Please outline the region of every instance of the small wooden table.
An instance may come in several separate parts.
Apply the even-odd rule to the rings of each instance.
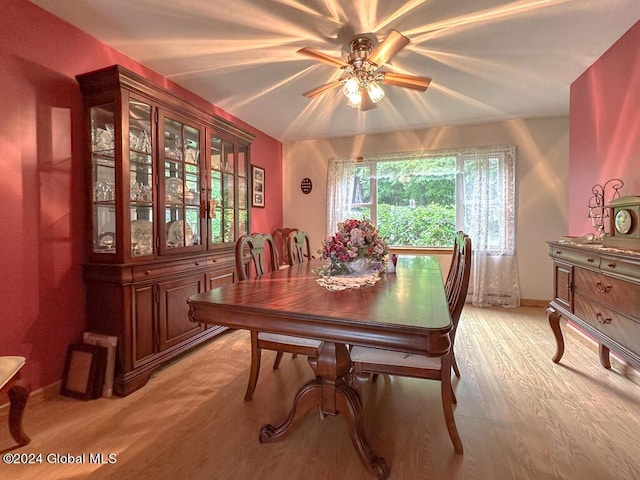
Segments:
[[[195,322],[318,339],[323,341],[317,360],[312,362],[317,378],[303,385],[296,395],[290,414],[276,426],[266,425],[261,428],[259,439],[262,443],[275,442],[285,437],[293,426],[313,408],[319,406],[323,413],[331,415],[343,414],[354,446],[366,468],[379,479],[388,478],[389,469],[384,460],[373,452],[366,439],[360,399],[356,391],[349,386],[347,379],[351,362],[346,344],[382,348],[432,356],[442,356],[450,351],[449,333],[452,327],[439,264],[435,258],[418,257],[414,260],[401,258],[395,274],[384,274],[374,286],[332,292],[317,284],[315,270],[325,262],[313,261],[280,270],[255,280],[235,283],[189,297],[190,319]]]

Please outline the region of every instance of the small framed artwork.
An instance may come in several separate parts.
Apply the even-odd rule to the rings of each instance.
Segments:
[[[265,208],[265,171],[263,168],[252,165],[252,206]]]
[[[107,349],[98,345],[77,344],[69,346],[66,359],[63,379],[60,391],[61,395],[87,400],[101,396],[104,377],[104,372],[106,364]]]

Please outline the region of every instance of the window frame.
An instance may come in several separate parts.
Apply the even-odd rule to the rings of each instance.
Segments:
[[[343,212],[352,210],[356,208],[368,209],[371,220],[378,224],[378,185],[377,180],[378,164],[382,162],[437,159],[451,157],[455,158],[455,230],[465,230],[465,212],[469,209],[465,202],[465,162],[471,159],[481,158],[486,159],[497,158],[500,170],[504,169],[510,153],[515,152],[515,145],[494,145],[490,146],[456,148],[428,151],[402,152],[367,156],[333,158],[329,162],[352,162],[354,173],[358,167],[365,165],[371,167],[370,202],[354,203],[349,203],[348,207],[336,209]],[[394,245],[390,248],[395,252],[408,252],[425,254],[446,252],[452,250],[448,247],[425,245]],[[509,245],[509,233],[506,229],[514,227],[505,226],[505,231],[500,234],[501,246],[486,251],[490,255],[500,255],[510,253],[513,249],[513,244]],[[515,208],[516,199],[514,194],[512,201],[514,205],[510,207],[504,205],[506,198],[494,200],[502,209]],[[331,212],[328,212],[327,234],[331,234],[336,228],[332,224]],[[328,196],[332,197],[330,191],[332,175],[330,173],[328,185]],[[353,198],[355,185],[351,185],[349,198]],[[506,191],[509,186],[501,186]],[[338,217],[338,221],[344,220]]]

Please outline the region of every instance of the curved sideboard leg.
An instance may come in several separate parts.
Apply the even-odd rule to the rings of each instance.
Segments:
[[[601,343],[599,345],[599,354],[600,362],[603,367],[607,369],[611,369],[610,356],[610,349],[606,346]]]
[[[562,332],[560,326],[560,322],[561,314],[556,310],[552,307],[548,307],[546,311],[547,313],[547,318],[551,328],[554,334],[556,342],[556,350],[555,354],[552,358],[553,363],[559,363],[563,355],[564,351],[564,341]]]

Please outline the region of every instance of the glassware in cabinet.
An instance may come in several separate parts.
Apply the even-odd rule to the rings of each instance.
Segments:
[[[164,207],[165,234],[166,242],[162,249],[168,251],[181,248],[202,246],[200,193],[203,170],[200,159],[201,130],[173,118],[165,117],[163,122],[164,128],[164,173],[163,177],[165,194],[163,199]]]
[[[91,184],[93,189],[92,202],[93,230],[92,248],[94,253],[105,254],[116,254],[116,175],[115,150],[115,106],[111,103],[90,108],[91,130]]]
[[[149,104],[131,97],[129,104],[129,133],[128,137],[129,143],[128,155],[129,159],[129,171],[130,233],[131,257],[150,255],[154,253],[153,229],[154,211],[154,162],[152,146],[152,137],[153,133],[152,124],[152,108]]]

